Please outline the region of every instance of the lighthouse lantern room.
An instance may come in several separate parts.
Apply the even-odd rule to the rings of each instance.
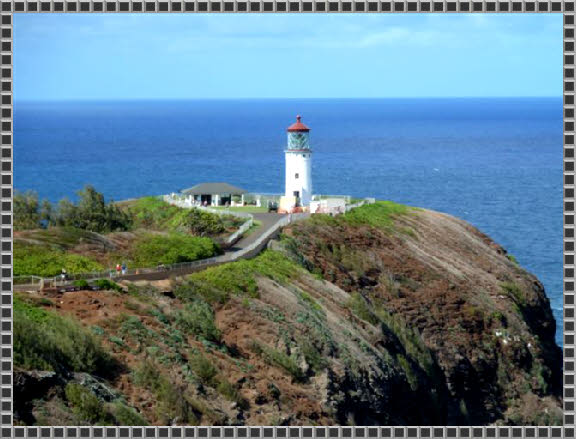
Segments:
[[[307,211],[310,204],[312,192],[311,165],[311,160],[312,152],[309,141],[309,136],[310,128],[301,122],[301,116],[297,116],[297,121],[287,129],[287,147],[285,151],[285,196],[281,198],[280,205],[280,211],[291,212]]]

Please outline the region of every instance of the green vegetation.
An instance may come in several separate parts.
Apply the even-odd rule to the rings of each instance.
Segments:
[[[232,295],[258,297],[258,289],[256,279],[257,275],[265,276],[283,283],[297,274],[302,269],[279,252],[267,250],[255,258],[248,260],[242,260],[215,267],[211,267],[197,273],[191,274],[184,283],[175,289],[175,296],[184,299],[193,299],[200,297],[209,303],[226,303]]]
[[[353,292],[348,301],[347,305],[352,311],[355,315],[362,319],[374,325],[378,324],[380,320],[371,310],[365,298],[358,292]]]
[[[395,203],[391,201],[378,201],[375,203],[365,205],[352,210],[341,217],[347,223],[351,225],[369,225],[380,229],[391,230],[394,225],[394,218],[401,215],[407,215],[414,211],[415,209],[405,205]]]
[[[67,253],[61,250],[48,248],[43,246],[16,241],[14,247],[14,276],[33,275],[48,277],[59,275],[64,266],[69,274],[98,271],[104,268],[102,265],[86,257],[74,254]]]
[[[60,274],[63,267],[69,274],[104,270],[109,261],[126,261],[132,266],[145,267],[191,261],[210,257],[220,253],[219,247],[209,237],[217,237],[237,228],[244,220],[230,215],[217,215],[197,209],[186,209],[174,206],[154,197],[147,197],[128,203],[106,203],[103,196],[91,186],[87,186],[78,193],[79,201],[75,204],[65,199],[60,201],[57,209],[53,209],[47,201],[39,206],[37,194],[30,192],[15,195],[16,230],[27,230],[15,240],[15,275],[34,275],[48,277]],[[136,228],[144,228],[165,232],[165,235],[138,232],[135,242],[128,234],[129,249],[115,250],[113,243],[101,234],[119,231],[128,231]],[[97,254],[98,263],[92,258],[65,252],[81,244],[98,248],[103,254]]]
[[[252,348],[255,353],[263,357],[265,361],[284,370],[291,375],[294,380],[300,382],[304,381],[306,377],[304,373],[293,358],[280,351],[254,341]]]
[[[367,204],[356,208],[342,215],[335,216],[323,215],[314,215],[307,221],[314,225],[321,225],[336,226],[340,225],[361,226],[365,225],[374,227],[389,233],[399,233],[413,237],[416,237],[415,231],[407,227],[395,227],[394,220],[400,216],[413,214],[419,209],[389,201],[378,201],[371,204]]]
[[[181,310],[176,313],[175,321],[178,328],[189,334],[217,343],[220,341],[220,332],[215,324],[214,317],[214,312],[209,304],[199,298],[188,304]]]
[[[65,392],[66,398],[74,413],[83,420],[93,425],[111,425],[112,421],[110,414],[106,411],[103,403],[92,393],[87,388],[75,383],[69,383],[66,385]]]
[[[192,355],[189,361],[190,368],[200,380],[204,384],[211,384],[218,373],[218,370],[209,359],[205,357],[202,353],[198,352],[198,353]]]
[[[232,215],[218,215],[198,209],[187,209],[171,205],[168,203],[156,197],[145,197],[137,200],[127,209],[130,212],[134,219],[135,226],[138,227],[162,231],[191,233],[196,236],[216,236],[224,233],[230,228],[236,228],[244,221]]]
[[[522,306],[526,304],[526,298],[524,294],[519,286],[513,282],[509,281],[503,283],[502,281],[501,286],[503,290],[508,296],[512,297],[515,302],[518,306]]]
[[[129,230],[132,225],[132,220],[130,216],[113,203],[106,203],[103,194],[97,192],[92,186],[88,185],[82,190],[77,193],[79,200],[76,205],[65,199],[59,202],[58,209],[54,220],[50,221],[56,225],[67,227],[73,227],[99,233],[105,233],[115,231],[122,231]]]
[[[511,255],[512,254],[508,254],[506,255],[507,259],[508,259],[512,262],[517,265],[519,265],[519,264],[515,256]]]
[[[179,233],[173,233],[166,235],[146,234],[139,238],[132,249],[132,255],[133,263],[139,267],[147,267],[156,266],[161,263],[164,264],[170,264],[193,261],[214,256],[220,252],[219,248],[211,239],[202,237],[197,237]]]
[[[123,292],[124,291],[122,287],[116,283],[107,279],[100,279],[94,281],[93,284],[99,288],[101,290],[107,290],[119,292]]]
[[[116,401],[111,408],[112,414],[116,420],[118,425],[127,426],[147,426],[148,424],[146,420],[137,412],[133,408],[126,406],[123,402]]]
[[[15,192],[14,197],[14,226],[16,230],[36,229],[41,227],[56,226],[72,227],[102,233],[123,230],[128,230],[131,226],[131,219],[129,215],[122,211],[114,203],[106,203],[103,195],[98,193],[92,186],[88,185],[82,190],[76,193],[80,200],[75,204],[66,199],[61,199],[56,210],[46,199],[40,204],[36,193],[30,191],[23,193]]]
[[[23,300],[19,296],[15,296],[13,304],[14,314],[14,359],[15,365],[31,370],[40,370],[71,371],[92,373],[111,372],[114,365],[113,361],[103,349],[95,335],[90,331],[82,326],[75,320],[43,309]]]
[[[41,215],[40,207],[37,192],[29,191],[22,193],[16,190],[14,190],[13,205],[14,228],[16,231],[36,228],[40,227]]]
[[[156,365],[151,360],[146,360],[133,372],[133,378],[135,384],[154,393],[158,402],[157,412],[161,420],[165,424],[169,423],[173,418],[178,418],[179,422],[186,424],[193,425],[198,424],[198,419],[195,413],[197,404],[186,396],[186,392],[177,386],[168,378],[161,373]]]

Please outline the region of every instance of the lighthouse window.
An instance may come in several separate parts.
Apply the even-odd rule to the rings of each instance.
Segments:
[[[295,179],[298,179],[299,178],[299,174],[297,172],[295,175]]]

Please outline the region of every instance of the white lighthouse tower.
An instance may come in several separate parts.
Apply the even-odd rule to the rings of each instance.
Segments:
[[[297,121],[287,129],[288,137],[287,149],[285,151],[285,195],[282,199],[280,205],[281,211],[290,212],[304,211],[308,210],[310,204],[312,193],[312,187],[311,164],[312,153],[309,142],[309,128],[301,122],[301,116],[297,116]]]

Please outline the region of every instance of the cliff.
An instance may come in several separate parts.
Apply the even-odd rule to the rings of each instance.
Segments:
[[[358,208],[340,217],[317,215],[287,227],[266,252],[254,259],[222,265],[179,279],[150,284],[125,284],[125,292],[97,291],[63,293],[55,297],[20,296],[14,321],[64,319],[67,324],[15,328],[16,419],[25,424],[94,423],[273,425],[404,425],[561,424],[561,351],[554,341],[555,323],[542,284],[508,257],[505,250],[471,225],[441,213],[383,202]],[[72,339],[95,346],[91,361],[74,359],[70,354],[44,358],[46,348],[28,333],[42,330],[42,338],[64,343],[59,327],[66,327]],[[78,392],[91,395],[99,417],[90,416]]]

